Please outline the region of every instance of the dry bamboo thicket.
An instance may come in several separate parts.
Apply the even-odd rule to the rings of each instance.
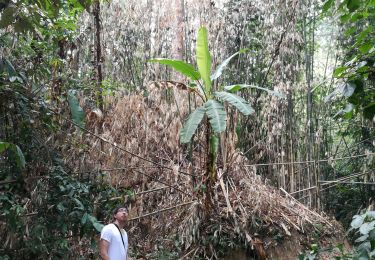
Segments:
[[[114,187],[133,189],[137,194],[131,203],[129,233],[132,237],[134,250],[145,256],[152,253],[157,244],[174,251],[174,241],[178,241],[183,252],[204,256],[213,256],[219,253],[214,249],[204,246],[202,240],[213,234],[228,242],[240,241],[250,247],[254,245],[254,234],[259,233],[267,251],[271,254],[277,254],[278,248],[283,242],[273,240],[273,235],[280,235],[284,240],[299,244],[301,249],[310,242],[306,236],[311,232],[319,232],[323,241],[332,242],[344,235],[338,223],[309,209],[295,199],[285,191],[281,192],[263,181],[255,172],[255,168],[244,166],[250,162],[235,149],[236,134],[229,131],[222,135],[225,146],[219,169],[219,181],[215,187],[215,203],[214,216],[206,217],[202,215],[202,204],[198,199],[196,185],[202,182],[202,170],[205,164],[205,134],[195,136],[193,155],[190,162],[188,156],[188,150],[182,148],[178,142],[178,132],[181,125],[181,118],[185,117],[189,109],[187,93],[153,85],[150,86],[149,96],[131,95],[120,96],[106,101],[114,105],[113,109],[109,110],[104,122],[94,120],[90,122],[93,130],[111,143],[103,143],[94,136],[83,138],[89,148],[81,157],[80,167],[85,164],[88,169],[100,168],[107,169],[107,179]],[[124,152],[116,147],[121,147],[169,168],[158,167],[153,164]],[[69,163],[76,163],[77,156],[72,149]],[[298,254],[298,251],[292,250],[289,254]],[[178,171],[190,173],[184,175]]]

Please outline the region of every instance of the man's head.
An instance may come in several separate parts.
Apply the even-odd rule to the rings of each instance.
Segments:
[[[127,208],[124,206],[117,206],[113,211],[113,217],[115,221],[124,222],[127,220],[128,212]]]

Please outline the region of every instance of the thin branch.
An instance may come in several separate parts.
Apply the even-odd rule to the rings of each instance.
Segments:
[[[139,174],[142,174],[148,177],[153,179],[155,181],[163,184],[184,194],[190,197],[192,197],[194,196],[190,194],[178,188],[177,188],[173,185],[167,183],[163,181],[159,180],[152,176],[142,172],[140,172],[136,170]]]
[[[142,218],[151,216],[157,214],[180,207],[185,206],[191,204],[195,202],[198,202],[196,201],[189,201],[191,202],[187,202],[176,205],[171,207],[165,208],[160,210],[145,214],[144,215],[129,219],[128,221],[130,222],[131,221],[137,220]]]
[[[243,165],[246,167],[257,166],[262,166],[279,165],[298,164],[304,164],[322,162],[328,162],[340,160],[357,158],[361,157],[365,157],[370,155],[374,155],[375,153],[366,153],[368,154],[363,154],[351,156],[336,158],[328,159],[316,160],[304,161],[288,162],[284,162],[276,163],[278,162],[259,164],[247,164]]]

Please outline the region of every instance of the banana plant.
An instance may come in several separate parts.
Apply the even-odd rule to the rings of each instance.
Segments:
[[[227,122],[227,114],[224,105],[225,102],[234,107],[245,116],[252,114],[254,110],[246,100],[234,93],[245,88],[259,88],[254,86],[243,84],[220,87],[217,92],[213,86],[213,82],[221,76],[225,68],[233,58],[247,50],[241,50],[235,53],[221,63],[212,74],[211,71],[211,57],[208,45],[207,28],[201,27],[198,32],[196,47],[196,62],[198,69],[195,69],[193,65],[183,62],[185,61],[160,58],[156,58],[149,61],[169,66],[181,73],[197,83],[188,85],[189,90],[197,93],[203,99],[203,105],[197,108],[189,115],[180,132],[180,142],[185,144],[189,142],[205,116],[207,116],[209,124],[208,126],[209,144],[208,152],[210,161],[207,171],[207,178],[214,182],[216,178],[216,169],[215,169],[218,151],[218,137],[221,132],[225,131]],[[271,90],[263,89],[271,93]]]
[[[219,91],[214,91],[212,82],[221,76],[225,67],[229,64],[230,60],[241,53],[247,52],[242,50],[235,53],[221,63],[217,68],[215,72],[211,74],[211,56],[209,52],[208,45],[207,28],[201,27],[198,33],[196,51],[196,55],[197,71],[192,65],[180,60],[176,60],[161,58],[156,58],[149,61],[154,62],[169,66],[181,73],[190,79],[197,82],[192,88],[189,84],[189,90],[197,93],[203,100],[204,104],[200,107],[190,114],[180,133],[180,139],[181,143],[188,143],[206,114],[209,119],[210,124],[215,134],[223,132],[226,128],[226,112],[223,103],[225,101],[239,110],[242,114],[247,115],[254,113],[254,110],[246,100],[234,93],[245,88],[255,88],[267,91],[270,94],[282,97],[280,93],[267,89],[245,84],[239,84],[222,87]]]

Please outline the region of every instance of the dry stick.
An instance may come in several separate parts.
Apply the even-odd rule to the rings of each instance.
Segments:
[[[317,186],[314,186],[304,189],[296,191],[288,194],[290,194],[290,195],[298,193],[305,191],[312,190],[310,189],[315,189],[316,187]]]
[[[195,202],[198,202],[194,200],[194,201],[187,202],[176,205],[171,207],[165,208],[160,210],[145,214],[144,215],[129,219],[128,221],[132,221],[146,217],[147,217],[163,212],[174,209],[178,207],[179,207],[191,204]]]
[[[133,195],[137,196],[153,192],[159,191],[165,189],[170,188],[169,186],[165,186],[163,187],[157,188],[136,193]],[[116,196],[118,197],[114,197],[107,199],[110,201],[112,201],[122,199],[125,197],[123,196]],[[103,200],[99,202],[96,203],[104,202],[108,200]]]
[[[233,211],[233,209],[230,203],[229,197],[228,196],[228,192],[225,187],[222,176],[219,179],[220,185],[222,189],[223,193],[224,196],[227,204],[228,209],[227,213],[232,213]]]
[[[366,171],[366,173],[356,174],[351,176],[347,176],[336,180],[335,184],[333,184],[333,185],[323,189],[321,189],[321,191],[325,191],[326,190],[334,187],[341,183],[346,184],[358,184],[356,183],[351,182],[345,183],[347,182],[341,182],[351,178],[358,177],[367,173]],[[314,189],[317,187],[315,186],[302,190],[291,193],[289,193],[290,195],[298,193],[307,190]],[[332,183],[324,183],[320,186],[323,186],[331,184]],[[297,199],[299,200],[303,199],[309,196],[304,196],[300,198]]]
[[[361,157],[365,157],[370,155],[374,155],[375,153],[366,153],[368,154],[363,154],[351,156],[337,158],[327,159],[318,160],[304,161],[290,162],[276,163],[278,162],[259,164],[248,164],[244,165],[245,167],[258,166],[269,166],[276,165],[295,164],[303,164],[321,162],[328,162],[340,160],[356,158]]]
[[[180,192],[191,197],[194,197],[190,194],[189,194],[186,192],[178,188],[177,188],[173,185],[171,185],[163,181],[158,180],[154,177],[145,173],[140,172],[136,170],[134,170],[140,174],[142,174],[148,177],[153,179],[155,181],[163,184]]]
[[[283,217],[288,220],[288,221],[292,226],[293,224],[293,227],[299,231],[301,231],[301,230],[296,224],[295,225],[291,219],[281,212],[280,212]],[[285,231],[288,232],[290,231],[283,225],[284,226],[282,226]]]
[[[337,183],[333,184],[333,185],[326,188],[322,189],[322,191],[333,188],[340,184],[341,183]],[[329,183],[324,183],[326,184],[322,184],[322,186],[327,185],[329,185]],[[362,175],[367,173],[368,172],[362,174]],[[347,179],[343,179],[341,180],[345,180]],[[357,177],[356,175],[355,177]]]
[[[148,213],[144,215],[133,218],[128,220],[129,221],[131,221],[139,219],[150,216],[157,214],[161,212],[162,212],[174,209],[178,207],[179,207],[191,204],[198,201],[189,201],[191,202],[187,202],[183,203],[173,206],[159,210],[154,212]],[[38,212],[34,212],[26,214],[23,216],[33,216],[38,214]]]
[[[361,173],[357,174],[357,173],[352,175],[343,177],[336,180],[332,182],[327,182],[327,181],[321,185],[322,186],[328,185],[332,183],[336,183],[335,184],[326,188],[320,190],[323,191],[332,188],[336,186],[341,183],[345,184],[347,183],[342,181],[344,181],[353,178],[358,177],[367,173],[369,172],[364,172],[366,173]],[[356,184],[357,183],[351,182],[348,183],[352,184]],[[309,189],[316,188],[316,186],[315,186],[313,187],[312,187]],[[292,194],[299,192],[298,190],[297,192],[289,193]],[[298,198],[301,199],[302,199],[306,197],[305,195],[304,197]],[[301,191],[303,191],[302,189]]]
[[[333,227],[331,223],[330,223],[323,217],[317,213],[313,211],[312,211],[305,206],[305,205],[301,203],[286,191],[282,188],[280,188],[280,190],[297,203],[304,209],[310,213],[321,219],[324,222],[330,226]]]
[[[363,173],[355,173],[351,175],[342,177],[335,180],[332,181],[343,181],[353,178],[361,176],[369,172],[367,171]],[[320,186],[329,185],[329,183],[328,183],[324,184],[323,184]]]
[[[197,249],[195,248],[194,248],[187,253],[178,259],[180,260],[184,259],[189,255],[195,250]]]
[[[318,182],[330,184],[331,183],[346,184],[362,184],[375,185],[375,182],[350,182],[334,181],[320,181]]]
[[[98,170],[103,171],[108,171],[125,170],[131,169],[148,168],[158,168],[161,166],[146,166],[142,165],[140,166],[136,166],[122,167],[114,168],[102,169],[98,169],[90,171],[78,172],[72,172],[76,174],[81,174],[97,172]]]
[[[8,180],[4,181],[0,181],[0,186],[3,185],[9,184],[12,183],[20,182],[20,180]],[[26,181],[34,179],[49,178],[49,176],[33,176],[35,177],[31,177],[24,179],[22,180],[25,181]]]
[[[367,171],[365,172],[352,174],[352,175],[342,177],[335,180],[321,181],[319,181],[325,184],[321,184],[323,185],[321,186],[328,185],[331,183],[336,183],[344,181],[348,181],[347,180],[352,178],[359,177],[370,172],[371,171]]]
[[[343,181],[351,178],[358,177],[367,173],[369,172],[364,172],[366,173],[357,173],[347,176],[345,176],[336,180],[330,181],[318,181],[324,184],[320,185],[322,186],[329,185],[331,183],[336,183],[338,182],[343,183],[340,181]],[[297,191],[288,194],[290,194],[290,195],[302,192],[308,190],[315,189],[316,187],[317,186],[313,186],[311,187]],[[332,186],[333,187],[337,185]],[[331,187],[326,188],[327,189]],[[324,188],[323,190],[325,190]]]
[[[65,120],[71,123],[85,132],[86,132],[91,135],[116,148],[137,158],[148,162],[163,168],[173,171],[173,170],[171,167],[165,166],[161,164],[151,160],[143,157],[130,151],[126,150],[126,149],[119,146],[115,143],[113,143],[106,139],[98,135],[84,127],[81,126],[77,124],[71,120],[63,116],[61,117],[65,119]],[[198,177],[198,176],[182,171],[177,171],[182,174],[191,176]],[[58,115],[58,113],[53,110],[49,108],[46,108],[55,114]]]

